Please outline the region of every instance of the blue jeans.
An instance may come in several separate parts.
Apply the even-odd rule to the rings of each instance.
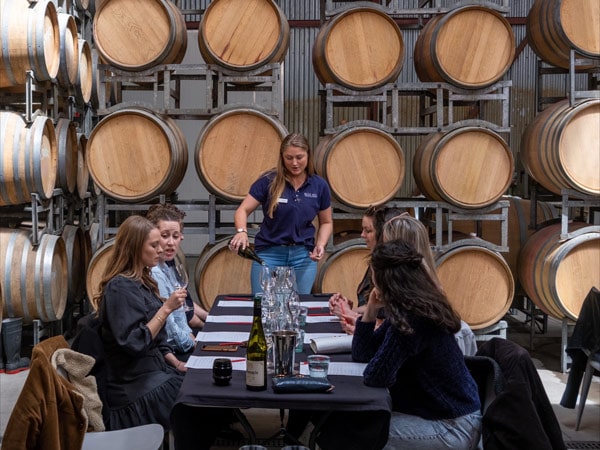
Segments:
[[[297,288],[299,294],[310,294],[316,277],[317,269],[317,262],[310,259],[308,250],[304,246],[298,245],[293,246],[273,246],[256,252],[265,262],[269,267],[284,266],[288,266],[293,267],[295,271]],[[253,294],[263,291],[259,281],[260,265],[253,261],[251,271],[251,286]]]
[[[392,412],[389,431],[389,438],[384,450],[408,449],[413,450],[445,450],[449,449],[472,450],[477,449],[480,439],[482,418],[479,412],[466,415],[455,419],[437,420],[429,420],[416,416],[396,412]]]

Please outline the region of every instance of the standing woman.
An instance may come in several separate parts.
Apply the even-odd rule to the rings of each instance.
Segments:
[[[99,316],[101,337],[107,369],[107,399],[109,411],[109,429],[120,429],[150,423],[158,423],[169,429],[169,415],[183,379],[184,363],[178,360],[167,342],[167,334],[164,327],[168,315],[182,306],[186,296],[185,290],[176,291],[163,302],[160,298],[157,285],[151,274],[151,268],[158,263],[162,252],[160,244],[160,232],[150,221],[143,217],[135,215],[129,217],[122,223],[117,232],[112,255],[100,283],[100,290],[91,303]]]
[[[267,172],[253,183],[248,194],[235,212],[234,221],[237,231],[230,244],[230,250],[236,251],[249,245],[247,229],[248,218],[262,203],[263,221],[254,242],[256,252],[270,267],[281,266],[292,266],[295,271],[298,294],[310,294],[317,270],[317,262],[323,258],[326,246],[333,229],[330,191],[326,181],[315,173],[312,156],[307,139],[299,134],[290,134],[283,141],[280,148],[280,155],[277,167]],[[251,273],[252,293],[260,291],[259,275],[260,265],[253,261]],[[318,228],[315,240],[315,228],[313,222],[316,216],[318,220]]]

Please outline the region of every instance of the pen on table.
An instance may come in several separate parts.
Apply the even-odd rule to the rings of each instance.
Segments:
[[[231,363],[244,362],[247,360],[244,358],[240,358],[242,359],[231,359]]]
[[[223,299],[228,300],[238,300],[251,301],[251,298],[249,297],[242,297],[228,296],[224,296]]]
[[[247,343],[245,341],[243,342],[227,342],[219,343],[216,345],[223,346],[240,345]]]

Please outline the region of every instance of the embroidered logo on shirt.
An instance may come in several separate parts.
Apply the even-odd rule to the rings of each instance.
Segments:
[[[318,198],[318,194],[314,193],[304,192],[304,197],[311,198]]]

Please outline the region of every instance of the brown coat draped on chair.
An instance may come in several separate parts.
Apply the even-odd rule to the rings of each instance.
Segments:
[[[87,416],[83,410],[84,398],[69,381],[60,375],[51,364],[51,358],[56,349],[70,348],[63,336],[57,336],[45,340],[34,347],[32,357],[30,371],[10,417],[2,441],[2,450],[38,449],[42,450],[80,450],[88,425]]]

